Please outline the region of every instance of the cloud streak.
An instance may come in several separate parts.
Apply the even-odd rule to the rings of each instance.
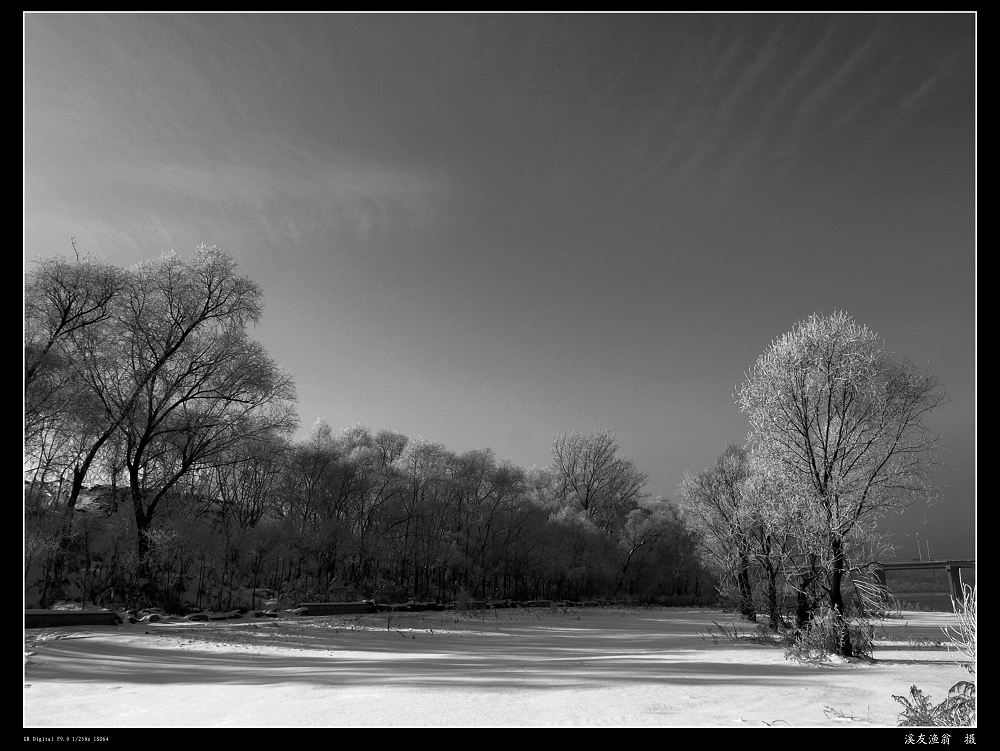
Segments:
[[[101,196],[100,206],[93,205],[91,219],[114,212],[108,223],[120,223],[117,208],[128,207],[129,223],[144,226],[156,225],[157,206],[174,205],[196,206],[221,218],[257,227],[269,242],[296,241],[311,233],[321,232],[362,243],[371,242],[391,224],[421,225],[431,220],[451,191],[442,176],[397,164],[381,163],[341,154],[329,147],[275,142],[267,146],[210,157],[151,155],[141,158],[110,155],[98,165],[89,164],[77,171],[76,179],[88,186],[86,195]],[[38,187],[28,191],[27,205],[30,212],[45,212],[49,203],[79,203],[79,184],[65,185],[56,196],[41,186],[47,181],[39,180]],[[56,165],[48,163],[46,172],[55,175]],[[168,231],[171,223],[164,217],[160,226]]]
[[[962,51],[955,52],[915,83],[913,69],[903,65],[917,54],[924,42],[891,16],[880,16],[865,24],[854,18],[837,16],[778,23],[739,33],[730,28],[716,34],[711,45],[717,64],[704,60],[705,75],[697,77],[697,85],[674,85],[666,99],[671,116],[652,136],[652,173],[682,184],[698,183],[732,185],[749,175],[791,165],[822,144],[833,133],[858,126],[873,134],[900,127],[907,116],[930,104],[939,96]]]
[[[939,65],[932,73],[922,80],[912,92],[904,97],[897,107],[900,114],[905,114],[919,107],[940,84],[950,75],[959,55],[955,52]]]

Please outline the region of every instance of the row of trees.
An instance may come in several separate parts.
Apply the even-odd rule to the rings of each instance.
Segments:
[[[870,590],[873,564],[888,550],[878,524],[888,513],[899,511],[928,494],[927,472],[935,439],[924,419],[944,397],[934,380],[911,364],[888,355],[877,335],[844,313],[812,316],[772,343],[753,365],[737,397],[741,409],[748,417],[750,429],[746,447],[728,447],[713,467],[686,479],[683,490],[685,512],[701,536],[703,553],[719,573],[743,615],[753,620],[762,600],[774,629],[781,625],[781,601],[786,588],[796,594],[796,626],[806,628],[821,603],[830,610],[838,629],[838,648],[845,657],[855,653],[846,619],[845,589],[850,582],[861,597]]]
[[[926,494],[926,468],[933,439],[923,419],[943,398],[932,378],[886,353],[878,336],[843,313],[813,316],[773,342],[752,367],[736,399],[751,425],[746,446],[728,448],[713,467],[684,480],[683,511],[644,492],[647,480],[608,433],[560,435],[554,441],[550,467],[528,471],[497,459],[489,449],[456,454],[438,444],[358,427],[337,434],[320,423],[303,442],[289,440],[296,426],[293,381],[247,333],[262,313],[262,291],[220,250],[203,246],[190,261],[172,254],[126,269],[87,259],[45,259],[27,276],[25,288],[25,363],[26,574],[42,605],[64,595],[74,576],[86,595],[136,600],[230,604],[241,589],[265,585],[295,599],[354,597],[451,599],[463,593],[480,598],[572,598],[625,595],[641,600],[707,594],[706,563],[748,619],[763,607],[775,629],[782,625],[785,591],[795,592],[797,626],[805,627],[822,601],[835,616],[842,653],[854,652],[845,619],[845,584],[861,579],[883,550],[878,520]]]
[[[74,581],[86,598],[230,605],[242,590],[268,586],[294,600],[357,597],[450,599],[461,593],[483,598],[586,597],[625,595],[640,599],[701,594],[707,581],[695,555],[695,538],[670,502],[644,494],[647,477],[621,455],[617,441],[607,433],[557,436],[550,467],[528,471],[497,460],[490,449],[456,454],[437,444],[355,426],[337,435],[320,423],[303,442],[289,440],[295,425],[293,381],[247,333],[263,311],[261,289],[237,272],[234,261],[216,248],[201,247],[192,261],[171,254],[126,270],[90,259],[47,259],[27,276],[25,291],[25,362],[26,574],[42,605],[65,595]]]
[[[58,509],[54,539],[29,546],[51,550],[47,572],[54,581],[62,578],[76,507],[88,482],[98,479],[127,488],[140,578],[146,578],[150,535],[162,505],[192,472],[232,461],[233,452],[248,440],[288,434],[295,426],[292,380],[246,332],[261,316],[262,295],[258,285],[236,273],[234,260],[215,248],[201,247],[191,262],[171,254],[126,270],[89,259],[48,259],[38,264],[25,282],[25,449],[30,493],[29,520],[42,496]],[[44,583],[42,599],[48,597],[48,582]]]
[[[143,530],[144,546],[130,546],[138,527],[118,511],[130,492],[105,485],[84,490],[64,552],[79,582],[88,570],[87,597],[132,600],[145,594],[173,607],[187,602],[224,608],[243,603],[242,590],[267,587],[294,601],[367,598],[452,600],[461,595],[486,599],[626,597],[635,601],[662,601],[711,594],[712,583],[698,562],[695,537],[673,504],[661,498],[621,496],[620,488],[594,481],[601,472],[583,460],[591,477],[555,459],[550,467],[528,470],[497,460],[490,449],[455,454],[436,442],[412,441],[397,433],[353,427],[336,434],[320,423],[304,441],[254,440],[234,449],[225,462],[193,470],[165,498],[154,523]],[[35,485],[30,530],[43,537],[59,507],[49,485]],[[618,465],[625,462],[610,435],[559,436],[556,447],[575,441],[587,453],[600,443]],[[50,597],[63,593],[50,585]]]

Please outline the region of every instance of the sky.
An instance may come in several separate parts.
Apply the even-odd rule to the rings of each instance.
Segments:
[[[296,379],[302,437],[318,419],[338,429],[357,423],[436,441],[457,452],[484,447],[524,467],[547,465],[558,432],[609,430],[649,481],[647,492],[676,498],[684,473],[701,471],[748,432],[733,395],[754,361],[774,339],[811,314],[844,310],[880,334],[888,350],[929,370],[948,395],[930,421],[942,437],[933,476],[938,499],[891,520],[902,558],[916,558],[917,534],[934,558],[973,554],[975,506],[976,138],[975,14],[26,14],[24,18],[24,261],[74,251],[129,265],[172,249],[189,256],[200,243],[220,246],[265,290],[265,315],[254,334]]]

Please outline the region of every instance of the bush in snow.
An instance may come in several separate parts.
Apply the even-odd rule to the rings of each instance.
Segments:
[[[951,687],[947,698],[937,705],[931,704],[931,699],[915,686],[910,687],[910,698],[894,695],[893,698],[904,707],[900,715],[900,726],[972,726],[976,724],[976,685],[974,681],[960,681]],[[961,656],[960,663],[971,675],[975,675],[977,655],[977,591],[975,587],[964,586],[962,601],[952,600],[958,621],[957,625],[943,629],[951,645]]]
[[[974,682],[962,681],[953,686],[949,691],[948,698],[936,705],[932,704],[931,699],[913,684],[910,689],[910,698],[894,695],[894,699],[904,707],[900,715],[899,726],[969,726],[975,724],[976,688]]]
[[[794,659],[802,661],[822,661],[832,655],[842,654],[843,631],[841,621],[830,607],[824,604],[817,609],[808,623],[794,634],[791,644],[786,651],[786,659]],[[845,617],[842,622],[847,629],[853,648],[853,656],[871,658],[873,649],[871,627],[865,619]]]

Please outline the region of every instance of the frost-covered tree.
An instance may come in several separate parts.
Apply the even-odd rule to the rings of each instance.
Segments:
[[[292,381],[249,336],[246,329],[259,319],[263,305],[260,287],[237,272],[235,260],[215,247],[202,246],[190,261],[172,253],[124,270],[88,261],[45,260],[25,280],[25,310],[26,460],[63,479],[60,500],[68,528],[88,476],[114,480],[124,473],[131,490],[140,560],[148,549],[147,536],[155,512],[187,473],[223,460],[229,448],[250,437],[286,432],[294,425]],[[59,550],[65,550],[68,541],[64,533]]]
[[[586,519],[608,533],[623,526],[627,514],[642,497],[648,476],[636,468],[632,461],[619,455],[619,445],[615,437],[606,431],[591,434],[572,433],[557,436],[552,449],[553,469],[558,481],[558,494],[563,504],[582,512]]]
[[[682,507],[689,522],[699,533],[703,551],[720,574],[724,584],[734,585],[741,614],[748,620],[756,621],[751,572],[754,541],[752,535],[755,522],[752,506],[745,493],[745,485],[750,475],[750,468],[747,453],[742,447],[730,446],[717,458],[715,465],[696,475],[687,475],[681,485]]]
[[[750,422],[748,441],[754,459],[789,487],[799,502],[800,534],[816,574],[842,627],[841,650],[846,657],[854,654],[844,617],[842,586],[858,551],[865,547],[879,520],[890,511],[901,509],[928,493],[927,469],[935,437],[924,422],[928,414],[944,398],[935,380],[914,366],[887,353],[878,335],[842,311],[827,315],[814,314],[774,341],[752,366],[738,394],[738,403]]]
[[[79,383],[73,374],[72,344],[85,330],[99,328],[111,318],[124,290],[125,276],[121,269],[89,257],[70,259],[52,257],[38,260],[24,281],[24,360],[25,432],[29,444],[43,430],[72,410],[80,413],[83,401]]]

